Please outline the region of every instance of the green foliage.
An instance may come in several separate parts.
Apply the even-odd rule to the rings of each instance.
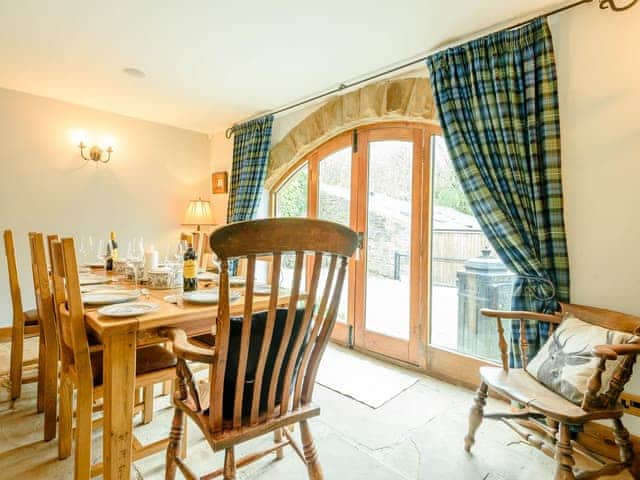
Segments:
[[[307,195],[308,169],[306,165],[290,177],[288,181],[278,190],[276,204],[276,217],[305,217],[307,214]]]
[[[438,206],[449,207],[466,214],[472,215],[472,213],[466,198],[456,178],[454,178],[454,181],[446,182],[437,182],[434,189],[434,204]]]

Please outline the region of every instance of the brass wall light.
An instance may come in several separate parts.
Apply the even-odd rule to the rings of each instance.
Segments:
[[[89,150],[87,158],[84,152],[87,147],[84,142],[80,141],[78,145],[82,158],[87,161],[92,160],[92,161],[106,163],[110,161],[110,156],[113,151],[113,147],[109,146],[105,149],[104,149],[97,145],[92,146]]]

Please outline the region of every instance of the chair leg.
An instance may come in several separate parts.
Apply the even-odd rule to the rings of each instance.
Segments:
[[[224,470],[223,477],[224,480],[236,480],[236,467],[235,458],[234,447],[230,447],[225,450]]]
[[[614,426],[615,442],[619,448],[620,460],[629,465],[630,472],[634,478],[634,479],[639,478],[640,471],[638,471],[638,463],[634,458],[634,451],[633,444],[630,440],[630,435],[628,431],[624,426],[621,419],[613,419]]]
[[[323,474],[321,466],[318,459],[318,454],[313,439],[308,423],[306,420],[300,422],[300,432],[304,455],[307,465],[309,480],[323,480]]]
[[[277,429],[274,433],[274,443],[278,443],[282,441],[283,438],[282,429]],[[284,458],[284,450],[282,447],[276,450],[276,460],[280,460]]]
[[[484,407],[486,402],[488,387],[483,381],[477,391],[473,406],[470,411],[468,433],[464,440],[465,445],[464,447],[467,452],[470,452],[471,448],[475,442],[475,434],[482,422],[483,418]]]
[[[179,456],[181,447],[181,441],[184,425],[184,412],[178,408],[175,408],[169,440],[166,453],[166,457],[165,480],[174,480],[177,468],[176,459]]]
[[[45,373],[46,357],[46,346],[43,333],[41,328],[39,337],[38,358],[38,366],[37,389],[37,412],[40,413],[44,412],[45,394],[44,386],[46,371]]]
[[[143,387],[143,406],[142,423],[146,424],[150,423],[153,419],[154,405],[154,384],[150,384]]]
[[[45,358],[44,371],[38,375],[44,377],[43,387],[44,395],[44,440],[49,441],[56,437],[57,417],[57,400],[58,378],[58,348],[56,344],[45,350]]]
[[[15,327],[15,321],[12,331],[12,336],[10,356],[10,378],[11,400],[15,401],[21,396],[22,376],[23,360],[24,340],[23,330]]]
[[[72,428],[73,406],[73,386],[69,380],[64,374],[61,379],[60,388],[60,408],[59,429],[58,452],[58,458],[62,460],[71,456],[72,440]]]
[[[577,480],[572,470],[575,463],[573,456],[573,452],[571,444],[569,425],[560,422],[559,429],[558,440],[556,444],[556,450],[555,459],[557,463],[554,480]]]
[[[89,480],[91,477],[91,457],[92,435],[93,394],[93,387],[90,383],[86,385],[79,385],[76,402],[76,432],[75,459],[75,469],[74,480]]]

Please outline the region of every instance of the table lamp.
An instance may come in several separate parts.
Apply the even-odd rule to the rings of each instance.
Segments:
[[[209,200],[205,201],[200,198],[197,200],[191,200],[189,203],[184,216],[183,225],[195,225],[198,231],[200,231],[202,225],[215,225],[213,221],[213,217]]]

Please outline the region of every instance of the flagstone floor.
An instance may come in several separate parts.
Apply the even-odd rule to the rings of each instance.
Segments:
[[[481,480],[539,480],[553,478],[553,461],[540,452],[522,444],[513,432],[500,423],[486,421],[480,428],[472,456],[465,453],[461,445],[467,426],[467,414],[474,392],[404,370],[405,374],[417,375],[418,381],[388,402],[375,409],[317,384],[315,399],[322,407],[322,415],[311,422],[326,480],[409,480],[458,479]],[[62,461],[57,460],[57,441],[42,442],[42,415],[35,414],[35,385],[25,385],[23,396],[12,407],[3,388],[0,394],[0,479],[72,479],[72,458]],[[238,479],[286,480],[306,478],[305,469],[293,451],[287,450],[283,460],[276,461],[268,457],[239,471]],[[212,454],[197,428],[189,428],[188,462],[199,475],[222,466],[222,454]],[[152,424],[136,427],[136,434],[143,443],[167,436],[172,413],[165,398],[157,398],[156,403],[157,412]],[[164,479],[164,454],[157,454],[135,463],[132,478]],[[271,438],[261,438],[242,446],[236,456],[271,442]],[[99,461],[101,429],[94,433],[94,458]],[[0,345],[0,365],[6,365],[6,345]],[[498,401],[490,400],[489,407],[504,408]]]

